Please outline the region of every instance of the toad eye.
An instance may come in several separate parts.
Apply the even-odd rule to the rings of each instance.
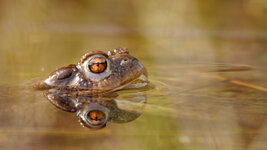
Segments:
[[[97,126],[101,125],[105,122],[106,118],[105,114],[101,111],[97,110],[92,110],[94,111],[90,111],[87,115],[88,121],[92,126]]]
[[[107,67],[107,62],[105,57],[97,56],[95,57],[94,57],[89,61],[88,66],[89,70],[93,73],[101,73],[105,71]]]

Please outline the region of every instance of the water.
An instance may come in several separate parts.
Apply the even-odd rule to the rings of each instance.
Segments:
[[[266,77],[267,69],[267,59],[266,2],[261,0],[235,1],[213,1],[203,2],[199,0],[160,1],[105,1],[101,2],[80,0],[78,1],[22,1],[17,3],[9,1],[0,1],[0,69],[0,149],[65,149],[69,150],[84,149],[171,149],[192,150],[196,149],[243,150],[263,150],[267,148],[266,142],[267,136],[267,81]],[[131,54],[139,59],[147,68],[149,75],[149,79],[154,88],[147,90],[130,90],[117,92],[119,96],[114,100],[119,108],[139,112],[139,116],[127,123],[121,123],[110,121],[105,128],[98,130],[93,130],[80,126],[76,114],[60,110],[48,101],[42,91],[34,91],[28,86],[45,77],[56,68],[73,63],[77,63],[82,55],[90,50],[102,50],[106,51],[121,46],[128,47]],[[128,99],[130,94],[141,92],[146,100],[140,103]]]

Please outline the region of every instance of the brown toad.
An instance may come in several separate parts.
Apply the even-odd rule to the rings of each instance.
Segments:
[[[124,48],[119,48],[107,53],[100,51],[95,51],[85,54],[77,65],[72,64],[68,66],[59,68],[53,72],[44,80],[40,83],[37,87],[41,89],[46,89],[55,88],[73,90],[78,91],[82,90],[86,91],[90,93],[102,93],[116,91],[125,88],[136,88],[146,86],[148,82],[147,77],[147,72],[145,67],[134,57],[130,55],[128,50]]]

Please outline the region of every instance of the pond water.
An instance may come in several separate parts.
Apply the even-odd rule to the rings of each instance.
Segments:
[[[145,150],[149,149],[212,150],[262,150],[267,149],[267,43],[266,9],[267,2],[259,0],[219,1],[213,0],[203,2],[199,0],[157,1],[127,1],[117,0],[113,2],[107,1],[98,2],[81,0],[57,1],[22,1],[18,2],[0,1],[0,95],[0,149],[56,149],[77,150],[88,149]],[[153,88],[145,89],[119,91],[111,101],[119,109],[136,113],[132,119],[127,116],[115,117],[125,121],[109,121],[104,129],[94,130],[81,126],[75,113],[67,112],[57,108],[47,99],[43,91],[32,90],[30,85],[39,81],[45,77],[56,68],[73,63],[77,63],[82,55],[91,50],[100,50],[107,51],[120,47],[127,47],[132,55],[138,58],[147,68],[150,82]]]

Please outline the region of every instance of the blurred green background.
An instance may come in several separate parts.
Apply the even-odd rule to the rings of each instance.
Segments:
[[[174,63],[205,62],[237,63],[264,66],[266,65],[267,13],[267,2],[264,0],[240,0],[230,1],[208,0],[204,1],[198,0],[170,0],[166,1],[160,0],[149,0],[145,1],[137,0],[94,1],[86,0],[18,0],[14,1],[0,0],[0,65],[1,69],[5,74],[1,73],[2,82],[11,82],[6,79],[11,77],[13,81],[19,79],[21,75],[40,74],[40,70],[44,71],[48,73],[54,68],[70,62],[76,63],[85,52],[92,50],[107,50],[123,46],[129,48],[132,54],[136,56],[147,64],[152,64],[156,62],[160,64]],[[15,74],[20,76],[12,77]]]

